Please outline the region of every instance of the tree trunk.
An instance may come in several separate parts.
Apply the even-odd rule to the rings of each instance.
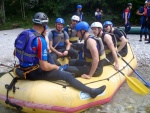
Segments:
[[[20,0],[21,9],[22,19],[25,20],[25,12],[24,5],[24,1],[22,0]]]
[[[5,11],[4,4],[4,0],[1,0],[0,3],[1,4],[0,7],[0,21],[1,23],[5,23]]]

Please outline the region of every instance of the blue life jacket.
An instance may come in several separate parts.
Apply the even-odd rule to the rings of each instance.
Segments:
[[[150,19],[150,5],[147,9],[147,17],[149,17]]]
[[[125,9],[122,14],[122,17],[124,20],[125,16]],[[129,19],[131,14],[130,11],[129,11],[127,15],[128,20]]]
[[[66,43],[65,43],[65,37],[67,37],[65,36],[64,30],[62,30],[62,33],[59,34],[56,32],[56,30],[51,30],[52,33],[52,39],[53,39],[53,47],[55,47],[56,46],[56,49],[61,49],[61,48],[64,48],[66,46]],[[57,45],[57,46],[56,45]]]
[[[23,62],[35,63],[33,62],[36,61],[35,58],[37,59],[37,55],[35,51],[33,51],[32,46],[31,46],[34,39],[41,35],[36,32],[31,32],[30,30],[26,30],[24,31],[18,35],[18,36],[15,41],[15,48],[16,48],[15,52],[16,52],[15,54],[18,59],[19,59],[20,63]]]

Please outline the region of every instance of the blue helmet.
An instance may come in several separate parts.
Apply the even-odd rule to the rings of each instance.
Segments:
[[[110,21],[106,21],[103,23],[103,27],[108,25],[112,25],[113,27],[113,23]]]
[[[77,25],[76,23],[75,30],[78,31],[82,30],[89,31],[89,27],[90,28],[88,23],[84,21],[81,21],[83,22],[79,22]]]
[[[77,5],[77,9],[80,8],[82,8],[82,5]]]
[[[64,19],[60,18],[57,18],[55,22],[56,23],[58,23],[65,24],[65,23]]]

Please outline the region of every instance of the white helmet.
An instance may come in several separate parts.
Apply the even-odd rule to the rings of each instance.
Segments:
[[[95,27],[99,27],[99,28],[103,29],[103,27],[101,23],[99,22],[94,22],[91,24],[91,28]]]
[[[148,3],[147,0],[145,2],[146,5]]]
[[[79,21],[80,20],[78,16],[77,15],[73,15],[71,19],[72,20]]]

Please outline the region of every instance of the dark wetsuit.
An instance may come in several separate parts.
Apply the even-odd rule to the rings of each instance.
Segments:
[[[71,73],[64,71],[57,70],[47,71],[42,70],[39,66],[37,69],[33,70],[26,75],[26,79],[33,80],[44,80],[48,81],[63,80],[70,84],[73,87],[79,90],[89,93],[92,98],[95,98],[96,96],[104,91],[106,87],[104,86],[100,88],[92,89],[86,86],[79,81],[75,79]],[[33,62],[21,61],[23,60],[19,59],[21,68],[21,71],[29,69],[31,67],[39,64],[39,60],[43,60],[47,61],[48,60],[47,53],[47,44],[45,40],[42,36],[38,36],[40,37],[35,38],[31,44],[33,50],[37,56],[38,57],[35,57]],[[37,32],[33,30],[32,30],[32,32]],[[21,76],[20,74],[19,76]]]

